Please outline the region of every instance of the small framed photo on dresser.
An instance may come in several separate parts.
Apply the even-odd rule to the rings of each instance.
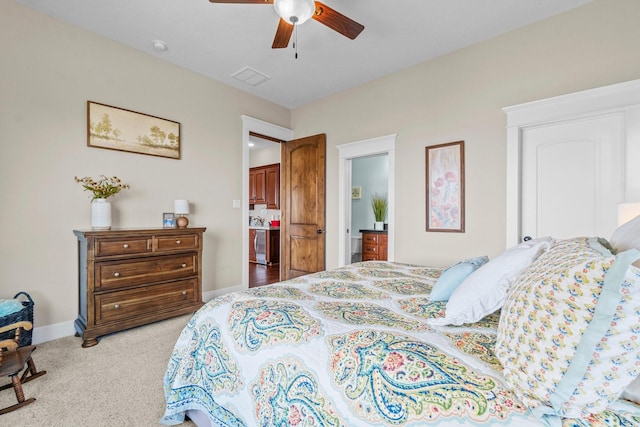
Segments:
[[[163,213],[163,228],[175,228],[176,226],[174,213],[165,213],[167,212]]]

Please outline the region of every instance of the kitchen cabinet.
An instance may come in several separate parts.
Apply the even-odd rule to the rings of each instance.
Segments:
[[[362,261],[377,260],[387,260],[388,244],[388,236],[386,231],[379,231],[361,230],[362,234]]]
[[[256,261],[255,238],[256,240],[256,229],[249,228],[249,261],[255,263]]]
[[[280,230],[269,230],[267,234],[267,264],[279,264],[280,246]]]
[[[251,168],[249,172],[249,204],[266,204],[265,194],[266,188],[266,170],[261,167],[257,168]]]
[[[280,163],[251,168],[249,171],[249,205],[260,204],[265,204],[268,209],[280,209]]]
[[[108,231],[74,230],[78,243],[79,313],[74,325],[77,333],[83,340],[82,347],[90,347],[98,344],[98,337],[164,319],[195,312],[202,306],[202,249],[204,228],[167,229],[113,229]]]

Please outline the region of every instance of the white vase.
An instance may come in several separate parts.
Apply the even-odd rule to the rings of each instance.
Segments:
[[[99,198],[93,200],[91,204],[91,225],[92,229],[97,230],[110,230],[111,226],[111,207],[110,203],[103,198]]]
[[[383,231],[384,229],[384,222],[382,221],[375,221],[374,224],[374,230],[379,231]]]

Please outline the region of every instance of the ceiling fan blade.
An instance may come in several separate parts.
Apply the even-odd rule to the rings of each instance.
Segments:
[[[316,10],[312,18],[317,21],[325,25],[343,35],[351,39],[355,39],[364,29],[364,26],[329,7],[319,1],[315,1]]]
[[[212,3],[218,3],[237,4],[272,4],[274,0],[208,0]]]
[[[272,48],[286,48],[288,45],[294,28],[295,27],[284,20],[285,19],[280,18],[277,30],[273,41]]]

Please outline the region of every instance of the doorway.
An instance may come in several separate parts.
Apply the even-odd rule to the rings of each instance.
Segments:
[[[338,267],[352,263],[352,237],[360,232],[352,229],[352,219],[353,215],[352,208],[353,161],[373,156],[386,156],[388,177],[386,190],[388,205],[387,219],[388,225],[387,231],[388,235],[388,250],[387,261],[394,261],[394,244],[395,228],[394,224],[395,212],[395,148],[397,134],[365,140],[337,146],[339,153],[339,250]],[[367,203],[367,199],[362,200]]]
[[[252,134],[262,135],[271,139],[286,141],[293,139],[293,131],[286,128],[243,115],[242,117],[243,125],[243,165],[242,169],[243,183],[243,199],[241,204],[242,210],[242,263],[243,267],[242,272],[242,285],[245,289],[249,287],[250,280],[249,245],[249,218],[250,214],[249,203],[249,172],[251,165],[251,158],[249,144],[253,139],[256,142]],[[264,280],[268,281],[273,280],[273,274],[269,275],[266,271],[257,271],[252,269],[251,272],[257,278],[253,280]],[[277,274],[278,266],[273,267]]]
[[[250,183],[249,222],[250,226],[249,237],[249,288],[270,284],[280,281],[279,269],[280,239],[279,221],[281,216],[280,207],[280,179],[281,145],[282,141],[259,134],[250,131],[249,153]]]
[[[352,173],[351,184],[352,191],[351,202],[351,219],[350,223],[351,237],[351,248],[347,252],[351,254],[351,263],[362,261],[362,231],[373,231],[375,220],[371,201],[373,196],[387,197],[388,189],[388,153],[359,157],[351,159],[351,169]],[[383,222],[386,223],[386,217]]]

